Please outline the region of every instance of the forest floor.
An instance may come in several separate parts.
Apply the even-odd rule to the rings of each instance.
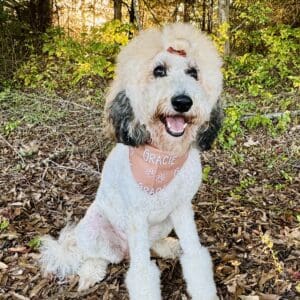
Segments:
[[[93,200],[99,183],[103,163],[112,145],[104,139],[101,130],[101,105],[92,99],[80,100],[78,96],[61,97],[35,93],[1,92],[0,98],[0,299],[129,299],[124,283],[124,276],[128,266],[128,262],[110,266],[104,281],[83,292],[77,293],[78,278],[73,276],[63,281],[56,278],[43,278],[38,264],[40,236],[46,234],[57,235],[67,222],[80,220]],[[200,237],[204,245],[208,246],[214,262],[215,274],[220,299],[263,300],[287,299],[292,300],[300,299],[300,132],[299,119],[293,117],[284,132],[275,135],[265,128],[247,129],[242,126],[235,145],[226,150],[218,144],[213,150],[203,153],[204,182],[194,200],[195,216]],[[163,299],[188,299],[178,260],[166,260],[155,258],[160,268]],[[299,96],[294,101],[299,101]]]

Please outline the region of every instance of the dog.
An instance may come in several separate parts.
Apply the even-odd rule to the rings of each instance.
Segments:
[[[143,31],[123,48],[117,58],[116,74],[107,96],[105,108],[105,132],[114,138],[117,142],[104,164],[100,184],[94,201],[88,209],[83,219],[76,225],[67,225],[61,232],[57,241],[50,236],[42,237],[41,256],[41,263],[44,273],[53,273],[62,278],[73,273],[79,275],[79,290],[83,290],[104,279],[108,263],[118,263],[125,258],[130,258],[130,265],[126,277],[126,284],[131,300],[161,300],[160,281],[160,272],[154,261],[151,261],[150,249],[163,258],[173,258],[179,256],[189,295],[196,300],[209,300],[218,299],[214,281],[212,261],[208,250],[201,245],[194,220],[194,215],[191,202],[201,183],[201,165],[199,152],[210,148],[221,126],[222,118],[222,110],[219,98],[222,88],[221,60],[210,39],[191,25],[177,23],[168,25],[160,29],[152,29]],[[174,229],[178,239],[167,236]]]

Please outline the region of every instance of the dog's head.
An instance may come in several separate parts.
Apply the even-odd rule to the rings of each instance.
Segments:
[[[162,30],[154,29],[142,32],[135,38],[119,53],[115,79],[111,86],[106,105],[106,113],[110,130],[118,141],[128,145],[136,146],[147,143],[151,144],[161,150],[174,152],[178,154],[185,152],[195,140],[202,149],[209,148],[220,127],[221,111],[218,100],[222,87],[221,61],[213,44],[204,34],[196,30],[193,26],[186,24],[174,24],[165,26]]]

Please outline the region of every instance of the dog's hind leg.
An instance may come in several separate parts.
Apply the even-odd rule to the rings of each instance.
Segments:
[[[178,239],[171,237],[166,237],[166,238],[159,240],[155,242],[154,243],[151,248],[156,254],[163,258],[169,259],[169,258],[173,259],[178,257],[182,254],[182,250]]]
[[[151,249],[159,256],[163,258],[175,258],[180,256],[182,252],[179,241],[178,239],[172,237],[168,237],[168,234],[172,231],[173,225],[170,219],[171,218],[166,219],[160,223],[155,225],[150,228],[150,233]]]
[[[80,278],[79,280],[78,291],[81,291],[86,289],[103,280],[106,274],[107,264],[108,266],[108,261],[103,259],[97,258],[89,258],[84,261],[79,269],[78,274]]]

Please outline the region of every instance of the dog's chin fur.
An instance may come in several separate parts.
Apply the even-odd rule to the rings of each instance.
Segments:
[[[194,125],[188,124],[182,136],[176,137],[173,136],[168,133],[163,123],[159,121],[154,121],[152,126],[148,127],[148,131],[150,132],[151,140],[151,145],[158,149],[162,151],[169,152],[179,156],[185,154],[190,148],[192,144],[196,137],[198,127]]]

